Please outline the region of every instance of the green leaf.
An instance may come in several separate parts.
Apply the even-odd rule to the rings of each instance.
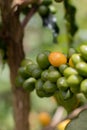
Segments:
[[[65,130],[87,130],[87,110],[85,110],[81,112],[78,117],[74,119],[67,125]]]

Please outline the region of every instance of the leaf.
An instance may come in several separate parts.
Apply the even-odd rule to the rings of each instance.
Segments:
[[[66,126],[65,130],[87,130],[87,110],[85,110],[81,112],[78,117],[74,119]]]

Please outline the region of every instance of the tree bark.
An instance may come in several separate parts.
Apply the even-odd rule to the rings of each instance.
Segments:
[[[3,32],[5,36],[5,38],[7,49],[7,60],[10,70],[10,76],[12,85],[13,99],[13,106],[14,114],[15,126],[15,130],[29,130],[29,126],[28,117],[30,108],[29,97],[29,93],[25,92],[21,86],[17,87],[16,88],[15,79],[17,75],[17,72],[21,62],[24,57],[23,44],[23,33],[24,31],[20,23],[19,18],[19,11],[18,11],[14,13],[11,11],[10,13],[10,9],[8,6],[7,8],[5,7],[9,5],[10,4],[4,5],[1,9],[2,20],[3,26],[3,30],[4,30]]]

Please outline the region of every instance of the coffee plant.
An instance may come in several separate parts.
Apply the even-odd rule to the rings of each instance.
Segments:
[[[6,1],[0,0],[1,17],[0,26],[0,47],[2,59],[2,64],[8,63],[10,70],[10,77],[12,85],[13,99],[14,114],[15,122],[15,130],[29,130],[28,116],[30,108],[29,99],[30,92],[35,91],[37,96],[40,98],[44,98],[54,97],[59,106],[63,106],[69,115],[73,111],[80,109],[79,113],[76,111],[76,116],[72,117],[68,116],[71,121],[70,122],[65,129],[68,130],[86,130],[87,128],[86,122],[87,118],[87,105],[86,107],[87,99],[87,44],[82,44],[77,48],[73,48],[74,41],[74,37],[79,28],[76,22],[76,12],[77,10],[75,5],[73,5],[71,0],[14,0],[8,0]],[[57,11],[54,4],[59,4],[61,3],[63,4],[65,25],[67,36],[67,42],[69,46],[67,54],[62,53],[64,52],[44,50],[38,53],[36,57],[36,62],[29,58],[25,58],[23,47],[23,43],[24,29],[31,18],[36,12],[39,15],[42,21],[42,27],[47,28],[51,31],[53,38],[53,43],[58,44],[58,38],[61,30],[60,29],[57,21],[56,14]],[[21,13],[24,15],[24,19],[21,22],[20,17]],[[50,125],[46,130],[52,129]]]

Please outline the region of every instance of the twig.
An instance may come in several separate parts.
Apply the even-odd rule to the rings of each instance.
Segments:
[[[25,27],[31,18],[35,13],[36,12],[38,7],[42,2],[42,0],[37,0],[37,3],[36,4],[32,2],[35,0],[24,0],[26,1],[22,1],[20,4],[16,3],[12,5],[11,12],[16,12],[17,11],[19,6],[21,7],[23,4],[27,6],[24,7],[28,6],[28,4],[31,4],[32,8],[30,9],[28,13],[25,17],[21,24],[23,28]]]
[[[57,122],[57,125],[63,121],[69,119],[71,120],[77,117],[80,113],[81,111],[82,113],[82,111],[87,109],[87,104],[82,106],[78,108],[77,108],[71,112],[68,116]]]
[[[56,126],[60,123],[68,119],[72,120],[72,119],[76,118],[79,114],[81,111],[82,113],[82,111],[87,109],[87,105],[84,105],[80,107],[71,112],[67,117],[63,118],[63,113],[64,109],[61,107],[58,108],[52,120],[52,121],[49,126],[46,127],[41,130],[55,130]]]
[[[23,29],[27,24],[31,18],[36,12],[37,10],[37,6],[33,6],[35,7],[32,7],[28,14],[27,13],[27,17],[26,15],[25,17],[21,24],[22,24]]]
[[[60,121],[61,119],[62,121],[63,117],[64,108],[60,106],[60,108],[59,106],[55,113],[49,126],[46,127],[41,130],[55,130],[56,126]]]
[[[82,111],[87,109],[87,105],[84,105],[76,109],[67,116],[64,120],[69,119],[71,120],[75,118],[79,115],[80,111],[81,113]]]
[[[62,106],[58,107],[58,108],[55,113],[50,124],[51,126],[55,127],[60,121],[61,120],[63,119],[64,108]]]

